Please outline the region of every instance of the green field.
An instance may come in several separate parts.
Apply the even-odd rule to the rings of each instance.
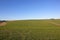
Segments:
[[[4,26],[0,27],[0,40],[60,40],[60,26],[55,25],[50,23],[52,21],[53,22],[60,23],[60,20],[20,20],[16,21],[8,21],[6,26]]]

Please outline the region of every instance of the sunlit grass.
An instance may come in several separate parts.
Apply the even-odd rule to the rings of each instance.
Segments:
[[[26,21],[22,20],[24,21],[15,21],[7,22],[7,25],[5,26],[0,27],[0,40],[60,40],[60,26],[58,26],[54,25],[50,23],[49,24],[50,20],[24,20]],[[58,23],[58,20],[57,21]],[[55,21],[54,20],[54,22],[55,22]],[[59,20],[59,22],[60,22],[60,21]]]

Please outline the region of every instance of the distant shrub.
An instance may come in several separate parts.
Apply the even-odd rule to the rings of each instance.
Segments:
[[[51,20],[56,20],[53,18],[51,18]]]
[[[8,21],[2,20],[0,20],[0,22],[6,22]]]

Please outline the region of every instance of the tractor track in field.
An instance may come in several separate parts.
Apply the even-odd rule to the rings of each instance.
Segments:
[[[60,24],[58,23],[52,22],[48,22],[57,26],[60,26]]]

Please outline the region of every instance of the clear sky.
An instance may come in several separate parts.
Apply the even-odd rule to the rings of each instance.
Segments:
[[[48,18],[60,18],[60,0],[0,0],[0,21],[1,19],[6,20],[13,20],[17,19],[15,20],[20,19],[20,20],[23,19],[41,19],[45,18],[43,19]]]

